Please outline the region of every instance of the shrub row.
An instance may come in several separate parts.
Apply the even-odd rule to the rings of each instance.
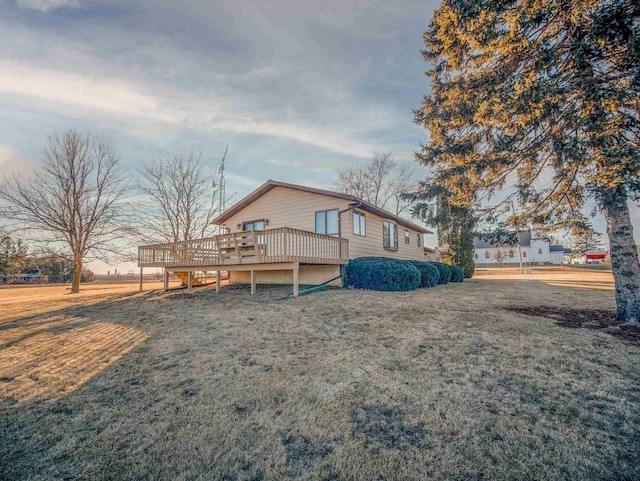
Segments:
[[[411,260],[403,260],[381,257],[364,257],[350,261],[345,270],[345,284],[354,288],[382,291],[409,291],[421,287],[433,287],[439,284],[445,284],[449,282],[463,282],[463,271],[460,267],[452,266],[437,262],[426,262]]]

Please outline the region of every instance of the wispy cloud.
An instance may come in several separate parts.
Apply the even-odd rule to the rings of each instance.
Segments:
[[[146,119],[150,121],[167,123],[179,128],[203,131],[216,131],[281,137],[335,152],[358,157],[366,157],[372,154],[370,146],[352,141],[329,129],[317,128],[285,122],[273,118],[261,117],[234,107],[232,102],[221,98],[192,96],[173,91],[166,91],[157,95],[142,92],[124,82],[41,69],[0,60],[0,70],[4,73],[0,78],[0,92],[37,100],[40,109],[58,111],[61,105],[74,107],[76,111],[68,110],[69,114],[114,113],[129,117],[130,122]],[[25,99],[13,97],[13,101],[24,103]]]
[[[53,10],[64,8],[80,8],[80,0],[16,0],[16,5],[21,8],[36,11],[42,13],[47,13]]]

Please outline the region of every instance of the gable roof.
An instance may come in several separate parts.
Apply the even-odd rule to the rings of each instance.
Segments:
[[[489,239],[481,235],[476,235],[473,240],[473,246],[475,249],[482,248],[490,248],[502,246],[514,246],[518,244],[523,247],[530,247],[532,239],[533,239],[531,229],[517,232],[517,243],[516,240],[516,235],[515,231],[506,232],[504,236],[499,236],[496,238]],[[541,236],[535,239],[543,239]]]
[[[304,186],[271,180],[267,180],[264,184],[242,199],[212,221],[213,224],[220,225],[252,203],[276,187],[280,187],[312,193],[346,200],[352,203],[351,207],[357,206],[357,208],[374,214],[387,219],[393,220],[399,224],[422,233],[432,233],[432,231],[411,222],[352,195]]]

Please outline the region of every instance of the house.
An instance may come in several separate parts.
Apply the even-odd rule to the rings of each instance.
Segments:
[[[602,248],[595,248],[587,251],[579,255],[569,249],[565,250],[564,264],[576,264],[580,265],[587,264],[597,264],[601,263],[610,264],[610,255],[608,251]]]
[[[402,259],[425,260],[424,235],[431,232],[423,227],[351,195],[293,184],[269,180],[212,221],[227,233],[209,238],[150,246],[140,246],[138,267],[163,267],[165,271],[165,286],[168,272],[187,274],[193,283],[193,271],[228,271],[230,283],[251,283],[253,294],[256,283],[292,283],[296,296],[298,283],[315,285],[330,281],[337,283],[343,266],[351,259],[367,256],[382,256]]]
[[[474,262],[477,267],[514,266],[520,266],[520,252],[523,264],[532,265],[562,265],[564,257],[564,247],[560,245],[552,245],[549,239],[543,235],[540,229],[535,228],[520,232],[517,236],[517,243],[514,233],[503,238],[489,241],[479,236],[474,237]]]
[[[439,248],[438,247],[434,248],[425,247],[424,250],[424,254],[425,256],[423,260],[426,262],[440,262],[441,260],[441,252]]]
[[[39,284],[47,281],[47,276],[43,275],[38,266],[33,265],[19,274],[9,274],[11,275],[0,274],[0,284]]]

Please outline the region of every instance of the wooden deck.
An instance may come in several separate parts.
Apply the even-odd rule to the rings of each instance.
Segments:
[[[243,267],[256,264],[271,264],[294,263],[304,264],[339,265],[348,263],[349,256],[347,239],[290,228],[278,228],[259,231],[246,231],[171,243],[142,246],[138,247],[138,264],[139,268],[150,267],[161,267],[174,271],[187,271],[195,269],[205,271],[228,270],[224,267]]]

